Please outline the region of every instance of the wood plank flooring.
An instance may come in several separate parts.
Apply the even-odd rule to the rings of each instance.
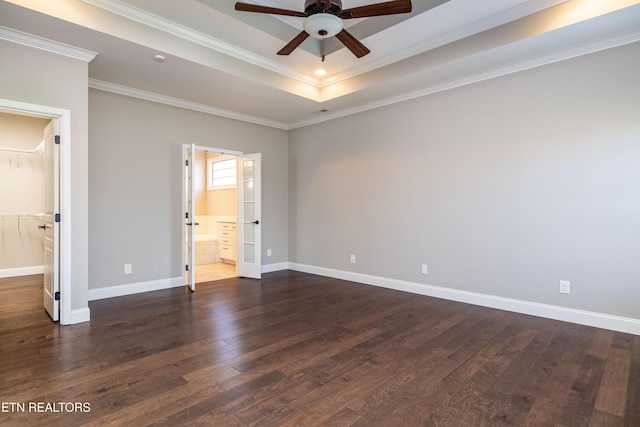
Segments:
[[[91,322],[63,327],[51,322],[42,308],[42,275],[0,280],[0,426],[173,426],[196,425],[219,426],[495,426],[640,426],[640,337],[421,296],[297,272],[283,271],[264,275],[261,281],[237,278],[198,285],[197,293],[179,288],[91,302]]]

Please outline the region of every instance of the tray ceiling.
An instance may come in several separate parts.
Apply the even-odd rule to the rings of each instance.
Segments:
[[[328,40],[325,46],[326,60],[321,62],[319,41],[310,37],[289,56],[279,56],[275,53],[301,31],[303,18],[286,17],[234,11],[234,0],[62,0],[54,2],[31,0],[0,1],[0,37],[14,41],[17,36],[26,45],[30,35],[97,53],[89,66],[91,87],[280,128],[290,129],[553,62],[598,50],[638,41],[640,37],[640,0],[455,0],[413,0],[413,13],[344,21],[348,30],[359,38],[372,52],[359,60],[336,40]],[[245,0],[253,3],[293,10],[304,10],[304,0]],[[343,8],[370,4],[376,0],[343,0]],[[319,77],[313,73],[319,68],[326,69],[326,75]],[[164,55],[164,62],[153,61],[156,55]]]

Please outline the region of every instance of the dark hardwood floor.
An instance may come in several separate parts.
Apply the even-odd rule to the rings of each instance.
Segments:
[[[91,302],[91,322],[63,327],[51,322],[42,308],[41,275],[0,280],[0,425],[5,426],[141,426],[145,425],[272,426],[472,426],[495,425],[536,426],[640,426],[640,337],[437,299],[291,271],[265,274],[263,280],[231,279],[199,285],[196,293],[180,288]]]

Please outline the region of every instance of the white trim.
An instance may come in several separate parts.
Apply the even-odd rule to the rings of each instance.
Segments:
[[[8,110],[21,114],[35,114],[59,120],[59,126],[61,143],[60,158],[60,206],[61,220],[59,249],[60,253],[60,290],[62,297],[60,303],[60,324],[65,325],[71,324],[72,319],[71,310],[72,291],[71,278],[72,265],[71,236],[72,223],[71,184],[71,116],[70,110],[21,102],[12,100],[0,99],[0,110]]]
[[[95,89],[155,102],[213,115],[265,126],[285,130],[291,130],[339,118],[441,92],[538,67],[640,41],[640,29],[632,30],[549,52],[541,55],[483,70],[402,94],[355,107],[295,122],[287,123],[260,118],[193,102],[94,79],[89,79],[89,87]]]
[[[236,189],[237,187],[236,176],[237,178],[237,156],[225,155],[219,156],[206,158],[206,187],[207,191],[214,191],[221,190]],[[233,160],[235,163],[235,168],[234,183],[226,185],[220,185],[212,186],[212,163],[215,163],[229,160]]]
[[[261,272],[264,273],[268,273],[285,270],[289,269],[289,263],[287,262],[280,262],[282,263],[277,263],[262,265],[261,268]]]
[[[56,54],[87,62],[92,61],[97,55],[97,53],[41,37],[2,26],[0,26],[0,39],[35,48]]]
[[[316,88],[320,88],[366,73],[437,47],[445,45],[530,15],[566,2],[568,0],[531,0],[484,18],[469,25],[466,25],[425,42],[400,50],[381,58],[377,61],[370,61],[347,72],[333,79],[323,81],[309,76],[277,62],[229,44],[210,36],[141,9],[134,7],[119,0],[82,0],[83,2],[121,16],[138,23],[164,32],[273,72],[292,78]],[[280,16],[274,17],[297,29],[302,31],[302,21]],[[276,3],[270,1],[265,1],[261,3],[272,6]]]
[[[134,294],[172,288],[176,287],[185,286],[185,281],[184,277],[175,277],[173,278],[125,284],[114,286],[107,286],[88,290],[88,300],[91,301]]]
[[[194,111],[251,123],[279,129],[288,130],[288,124],[230,111],[181,99],[158,94],[134,88],[103,81],[89,78],[89,88],[95,89],[163,104]]]
[[[70,111],[66,111],[60,118],[59,128],[60,132],[60,191],[59,195],[60,199],[59,203],[61,216],[60,227],[60,245],[59,249],[60,253],[60,265],[59,270],[60,278],[61,304],[60,323],[64,325],[72,323],[71,309],[71,300],[72,288],[71,284],[72,270],[72,248],[71,244],[72,234],[72,220],[73,214],[72,210],[71,177],[71,115]],[[69,295],[66,299],[63,295]]]
[[[371,285],[423,295],[524,314],[601,328],[633,334],[640,335],[640,319],[630,318],[533,302],[477,293],[382,277],[297,263],[289,263],[289,268],[293,270]]]
[[[640,28],[629,31],[583,43],[566,48],[556,50],[537,56],[479,71],[463,76],[431,85],[399,95],[337,112],[295,122],[289,124],[287,129],[291,130],[351,115],[381,107],[398,103],[425,96],[511,74],[581,56],[616,47],[640,41]]]
[[[566,2],[568,0],[530,0],[492,15],[437,36],[428,39],[420,43],[392,53],[378,59],[365,62],[346,71],[332,76],[323,80],[320,86],[321,89],[354,77],[415,56],[481,33],[508,23],[542,11]]]
[[[31,266],[14,268],[0,269],[0,278],[5,278],[25,276],[29,275],[44,274],[44,266],[40,265],[38,266]]]
[[[68,324],[74,324],[86,322],[90,321],[90,310],[87,306],[87,308],[72,310],[70,318],[70,323]]]
[[[319,87],[319,80],[294,70],[275,61],[242,49],[190,28],[129,5],[117,0],[81,0],[84,2],[103,9],[141,24],[224,54],[242,61],[296,80],[315,87]]]

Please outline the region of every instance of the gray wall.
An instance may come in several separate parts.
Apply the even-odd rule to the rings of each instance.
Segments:
[[[87,131],[88,66],[86,62],[0,40],[0,58],[2,58],[0,68],[0,98],[67,110],[71,110],[71,135],[63,136],[63,141],[70,142],[71,162],[70,168],[71,188],[62,190],[71,192],[71,212],[62,212],[72,218],[71,241],[71,283],[72,289],[71,310],[87,309],[87,255],[88,249],[87,226],[87,198],[88,193],[87,166]]]
[[[182,143],[193,143],[200,146],[229,149],[247,153],[262,152],[262,230],[263,264],[287,262],[288,222],[288,197],[287,132],[91,89],[89,99],[90,116],[89,181],[89,285],[91,289],[125,284],[167,279],[182,276],[184,268],[181,264],[181,225],[184,217],[181,188],[183,168],[181,164]],[[132,263],[133,275],[123,275],[124,263]],[[273,257],[266,257],[266,248],[273,249]]]
[[[311,265],[493,295],[640,319],[640,105],[640,45],[636,43],[296,130],[290,132],[290,261]],[[571,296],[557,293],[560,280],[571,280]],[[420,263],[429,265],[429,275],[420,275]],[[357,264],[349,264],[349,254],[356,254]]]

